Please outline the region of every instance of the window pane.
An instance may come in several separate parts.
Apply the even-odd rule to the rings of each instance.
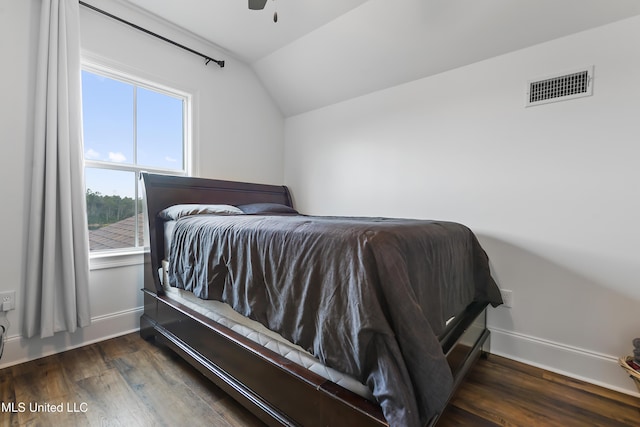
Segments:
[[[85,159],[129,164],[133,162],[133,86],[129,84],[85,71],[82,71],[83,108],[83,120]]]
[[[142,237],[141,227],[137,226],[136,220],[140,221],[140,200],[136,212],[135,192],[136,180],[134,172],[119,171],[91,168],[85,168],[87,210],[89,227],[90,251],[124,248],[128,248],[136,246],[134,239],[138,230],[138,240],[141,241]]]
[[[172,170],[183,170],[183,103],[182,99],[177,98],[142,88],[138,88],[137,95],[137,160],[139,165],[155,167]]]
[[[144,246],[144,224],[141,199],[135,200],[138,181],[136,177],[140,170],[152,170],[182,174],[186,171],[184,127],[186,98],[176,94],[169,95],[111,78],[83,70],[83,117],[86,181],[86,193],[91,251],[113,249],[125,249]],[[109,166],[99,162],[112,162]],[[126,77],[126,81],[135,81]]]

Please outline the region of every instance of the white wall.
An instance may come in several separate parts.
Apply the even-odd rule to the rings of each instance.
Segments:
[[[219,59],[226,59],[226,67],[221,69],[211,62],[208,66],[198,57],[81,7],[81,44],[85,58],[191,94],[194,98],[194,115],[193,132],[195,147],[194,168],[199,176],[278,184],[283,182],[283,117],[248,66],[198,39],[152,19],[113,1],[92,1],[95,5]],[[0,224],[3,243],[0,247],[0,263],[3,273],[0,291],[16,290],[18,309],[7,314],[11,324],[9,338],[0,367],[138,329],[142,303],[142,267],[137,259],[125,259],[130,265],[116,266],[118,260],[103,260],[99,265],[105,268],[91,270],[91,306],[93,322],[91,326],[72,335],[61,333],[48,340],[20,338],[24,243],[24,195],[30,175],[26,147],[29,138],[33,92],[32,85],[39,20],[39,0],[1,2],[0,10],[0,38],[2,57],[0,72],[0,91],[4,102],[0,103],[0,119],[3,154],[0,158],[0,185],[3,202],[8,208],[0,211]]]
[[[473,228],[492,260],[493,274],[502,288],[513,290],[514,308],[497,308],[490,311],[493,352],[637,395],[632,382],[614,362],[618,356],[631,354],[631,339],[640,336],[640,252],[636,246],[640,238],[640,143],[640,84],[640,18],[637,17],[375,93],[287,119],[285,123],[285,183],[290,186],[299,210],[314,214],[377,215],[455,220]],[[527,80],[590,65],[595,65],[594,93],[591,97],[528,108],[524,107]]]

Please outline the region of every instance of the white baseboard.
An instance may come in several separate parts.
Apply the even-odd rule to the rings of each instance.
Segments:
[[[640,397],[638,391],[633,382],[617,362],[618,356],[606,355],[530,336],[496,328],[491,328],[491,353],[566,376],[630,395]]]
[[[6,338],[4,352],[0,361],[0,369],[14,365],[65,351],[126,334],[139,330],[139,319],[143,312],[143,307],[136,308],[93,318],[90,326],[77,330],[74,334],[58,333],[51,337],[43,339],[37,338],[26,339],[19,335]]]

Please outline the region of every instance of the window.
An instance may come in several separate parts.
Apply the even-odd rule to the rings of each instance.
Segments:
[[[125,77],[85,68],[82,73],[84,153],[87,210],[91,251],[120,251],[144,247],[143,229],[144,230],[142,197],[139,176],[141,171],[178,175],[188,175],[188,96]]]

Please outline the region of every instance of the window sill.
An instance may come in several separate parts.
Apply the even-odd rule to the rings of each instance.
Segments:
[[[148,253],[148,248],[141,248],[135,249],[91,253],[89,257],[89,266],[90,270],[96,270],[138,265],[144,264],[145,253]]]

